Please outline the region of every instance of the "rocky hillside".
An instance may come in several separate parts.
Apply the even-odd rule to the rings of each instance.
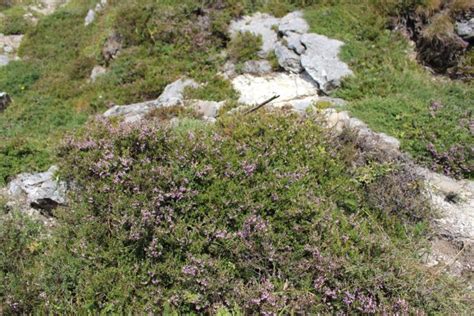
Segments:
[[[363,1],[358,3],[323,1],[207,1],[99,0],[41,1],[1,1],[0,7],[0,265],[0,314],[69,313],[321,314],[468,314],[473,303],[474,241],[474,141],[472,67],[472,22],[474,7],[467,1]]]

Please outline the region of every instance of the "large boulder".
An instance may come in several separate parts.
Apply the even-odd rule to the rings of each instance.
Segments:
[[[237,21],[232,21],[229,27],[229,30],[231,37],[235,37],[239,33],[249,32],[255,35],[260,35],[262,38],[262,46],[258,56],[262,57],[266,57],[269,53],[273,51],[274,46],[278,39],[277,33],[275,30],[278,26],[281,20],[270,15],[261,13],[257,13],[251,16],[245,16]]]
[[[65,182],[59,181],[56,179],[55,174],[58,169],[56,166],[52,166],[48,171],[40,173],[24,173],[19,175],[8,184],[8,193],[11,198],[16,198],[18,199],[25,198],[27,202],[32,208],[49,212],[60,205],[64,205],[66,202],[66,194],[67,186]]]
[[[352,74],[352,72],[347,64],[341,61],[338,56],[341,48],[345,43],[334,39],[330,39],[326,36],[310,33],[301,36],[301,42],[306,47],[306,51],[301,55],[301,64],[308,74],[318,83],[319,87],[322,91],[327,92],[332,89],[339,86],[342,79],[344,77]]]
[[[154,108],[158,106],[156,100],[152,100],[154,101],[150,101],[132,104],[126,105],[116,105],[106,111],[103,115],[106,117],[123,117],[124,121],[128,123],[132,123],[136,122],[140,120]]]
[[[4,111],[9,105],[12,101],[10,96],[6,93],[4,92],[0,92],[0,113]]]

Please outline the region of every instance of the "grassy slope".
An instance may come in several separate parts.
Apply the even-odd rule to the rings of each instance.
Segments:
[[[428,210],[420,199],[418,182],[409,171],[395,163],[387,163],[377,154],[359,151],[349,135],[343,140],[333,138],[322,130],[317,116],[302,119],[296,114],[259,112],[251,115],[223,116],[218,124],[208,125],[198,121],[186,121],[173,128],[163,128],[158,122],[150,121],[139,126],[125,127],[104,120],[91,125],[61,149],[62,166],[66,176],[77,180],[76,185],[82,189],[71,201],[70,209],[58,209],[54,213],[61,224],[48,239],[38,241],[38,230],[26,223],[0,215],[0,250],[8,260],[0,260],[0,276],[5,281],[0,287],[0,304],[7,312],[30,312],[95,314],[100,311],[123,314],[142,312],[159,313],[168,306],[182,313],[214,313],[223,307],[248,314],[307,312],[311,314],[360,313],[393,313],[462,314],[469,305],[461,284],[420,264],[418,255],[425,247],[427,227],[425,217]]]
[[[474,97],[474,87],[472,83],[453,82],[443,78],[435,78],[418,64],[408,57],[409,50],[407,42],[402,36],[385,30],[386,19],[380,16],[371,4],[352,4],[345,2],[335,6],[316,6],[306,11],[306,17],[310,24],[312,31],[342,40],[346,43],[341,55],[344,60],[348,62],[355,73],[355,77],[348,80],[335,94],[350,101],[349,109],[353,114],[369,124],[374,130],[385,132],[400,139],[402,143],[402,148],[427,165],[432,165],[436,158],[427,149],[428,144],[432,143],[439,154],[449,152],[448,156],[455,158],[454,162],[440,157],[435,166],[438,170],[457,176],[473,177],[474,164],[472,151],[474,139],[468,123],[473,121]],[[432,101],[440,102],[443,106],[434,117],[430,114],[430,105]]]

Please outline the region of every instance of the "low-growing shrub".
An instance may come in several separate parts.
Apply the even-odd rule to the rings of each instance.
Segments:
[[[262,45],[262,40],[261,36],[257,36],[250,32],[245,32],[237,34],[229,43],[228,48],[228,53],[230,58],[235,61],[242,63],[246,61],[259,58],[257,54],[260,50]]]
[[[432,276],[417,262],[423,221],[396,207],[404,197],[380,200],[367,199],[366,188],[371,185],[379,187],[388,183],[380,177],[393,177],[404,166],[378,164],[359,166],[352,164],[362,154],[353,143],[340,141],[321,129],[321,123],[316,117],[302,118],[293,113],[262,113],[224,117],[214,126],[188,120],[176,127],[161,127],[155,120],[136,125],[114,123],[101,119],[93,123],[78,137],[67,141],[61,151],[63,176],[74,180],[77,190],[72,197],[71,210],[59,210],[55,214],[61,224],[47,249],[38,257],[29,293],[37,293],[39,299],[26,301],[20,292],[11,298],[24,311],[43,311],[51,313],[92,312],[104,311],[120,313],[178,311],[184,313],[209,313],[237,309],[246,314],[283,312],[326,313],[455,313],[463,310],[463,297],[459,287],[442,276]],[[406,178],[399,185],[408,189],[416,179]]]

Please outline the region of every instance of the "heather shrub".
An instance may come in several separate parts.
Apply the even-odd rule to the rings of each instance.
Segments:
[[[61,151],[63,177],[75,180],[76,189],[69,210],[57,210],[54,215],[62,223],[32,269],[37,270],[28,293],[37,293],[39,300],[25,301],[21,293],[11,299],[24,310],[57,313],[109,311],[120,313],[178,311],[184,313],[214,313],[237,309],[247,314],[284,312],[331,313],[446,313],[462,311],[463,298],[458,286],[441,275],[432,276],[418,263],[417,256],[423,244],[419,237],[425,230],[424,222],[396,207],[397,200],[385,199],[380,201],[367,198],[366,187],[385,185],[385,179],[405,167],[394,162],[388,168],[382,163],[360,166],[351,163],[363,154],[353,143],[341,141],[323,131],[317,117],[304,118],[285,112],[261,113],[223,117],[214,126],[188,119],[175,126],[162,127],[154,120],[134,126],[100,119],[92,123],[77,137],[68,139]],[[416,179],[408,179],[399,185],[409,188]]]

